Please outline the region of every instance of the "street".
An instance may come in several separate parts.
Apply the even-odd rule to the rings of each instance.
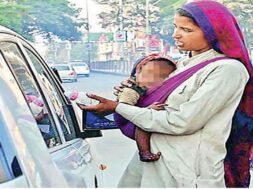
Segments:
[[[135,142],[122,135],[118,129],[112,130],[102,130],[103,137],[93,138],[89,138],[88,140],[91,146],[92,155],[102,163],[108,167],[103,171],[103,177],[100,181],[103,187],[107,187],[112,188],[117,187],[117,184],[124,170],[131,158],[136,149],[136,145]],[[114,99],[113,91],[113,87],[119,84],[126,76],[111,75],[107,74],[95,73],[91,73],[89,77],[79,77],[78,82],[68,83],[63,83],[63,86],[66,91],[70,91],[74,90],[83,91],[96,94],[101,95],[107,98]]]

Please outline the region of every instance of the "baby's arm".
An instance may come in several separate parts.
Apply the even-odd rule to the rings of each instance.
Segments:
[[[118,102],[127,103],[125,104],[135,105],[140,97],[141,96],[145,94],[146,90],[146,88],[138,86],[136,83],[132,82],[131,83],[131,87],[124,87],[122,90],[122,92],[119,92],[117,98]]]
[[[119,93],[117,97],[118,102],[126,103],[127,104],[131,105],[135,105],[140,97],[140,94],[133,89],[131,88],[125,87],[121,90],[123,91]]]

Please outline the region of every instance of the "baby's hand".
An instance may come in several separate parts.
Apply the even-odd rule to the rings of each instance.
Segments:
[[[168,104],[156,102],[153,103],[146,108],[157,110],[164,110],[165,108],[164,107],[168,105]]]

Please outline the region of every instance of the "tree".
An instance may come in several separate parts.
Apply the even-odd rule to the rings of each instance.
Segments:
[[[164,42],[164,43],[168,43],[172,45],[174,42],[174,41],[171,36],[172,36],[174,26],[173,25],[173,20],[176,9],[180,7],[185,3],[188,1],[186,0],[170,0],[169,4],[167,0],[162,0],[158,2],[157,5],[159,8],[159,19],[157,23],[157,28],[158,32],[157,33]]]
[[[80,9],[75,8],[74,4],[70,4],[67,0],[45,0],[41,1],[29,0],[13,0],[11,1],[1,1],[0,4],[1,15],[0,18],[0,23],[15,30],[22,35],[27,38],[31,40],[33,36],[38,34],[49,40],[56,37],[62,40],[80,40],[81,36],[80,28],[85,24],[85,20],[79,18]]]
[[[14,1],[0,1],[0,13],[1,11],[0,18],[0,24],[1,24],[14,30],[19,33],[22,33],[22,23],[21,25],[23,15],[24,15],[27,10],[28,7],[21,5],[18,4]]]
[[[137,31],[138,30],[145,29],[146,25],[146,0],[139,0],[135,1],[131,0],[122,0],[123,7],[122,14],[119,7],[119,0],[95,0],[99,3],[106,6],[105,10],[98,15],[101,20],[100,22],[102,26],[102,28],[111,29],[119,28],[120,22],[120,18],[121,14],[122,16],[122,21],[123,29],[128,30],[133,30]],[[149,10],[148,17],[149,21],[150,33],[159,35],[164,41],[172,43],[172,39],[171,37],[173,24],[172,23],[173,16],[176,9],[186,2],[186,0],[171,0],[168,4],[168,0],[149,0],[149,4],[148,6]]]
[[[75,9],[73,4],[69,4],[67,0],[47,0],[39,1],[27,0],[26,4],[31,7],[27,13],[24,20],[22,25],[23,32],[27,34],[40,34],[46,38],[51,39],[56,36],[63,40],[79,40],[81,36],[81,32],[78,30],[84,23],[84,19],[77,19],[81,9]]]
[[[242,30],[245,37],[246,42],[247,46],[252,47],[253,47],[253,36],[252,38],[253,32],[253,0],[239,0],[235,1],[229,0],[224,0],[223,2],[234,14],[238,20],[240,26]]]
[[[124,30],[137,30],[141,27],[145,27],[146,23],[146,13],[145,0],[122,0],[122,7],[119,6],[119,0],[96,0],[96,2],[105,6],[105,11],[101,12],[98,16],[101,20],[100,23],[102,27],[108,29],[112,30],[119,29],[121,23],[122,25]],[[150,4],[149,11],[149,20],[150,24],[152,24],[157,21],[158,17],[159,11],[157,7]]]

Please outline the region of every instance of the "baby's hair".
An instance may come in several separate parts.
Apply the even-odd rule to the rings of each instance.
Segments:
[[[176,68],[176,64],[172,61],[166,58],[161,58],[163,57],[159,58],[157,58],[150,61],[166,62],[168,65],[175,67],[173,68]]]
[[[167,65],[172,66],[174,70],[175,68],[176,70],[176,64],[173,62],[174,61],[163,57],[159,57],[157,58],[153,58],[152,60],[152,58],[148,60],[148,62],[152,61],[163,62],[167,63]],[[134,66],[131,72],[130,76],[134,77],[136,73],[137,66],[141,63],[143,63],[141,62],[147,58],[145,57],[141,57],[143,58],[138,59],[134,65]]]

